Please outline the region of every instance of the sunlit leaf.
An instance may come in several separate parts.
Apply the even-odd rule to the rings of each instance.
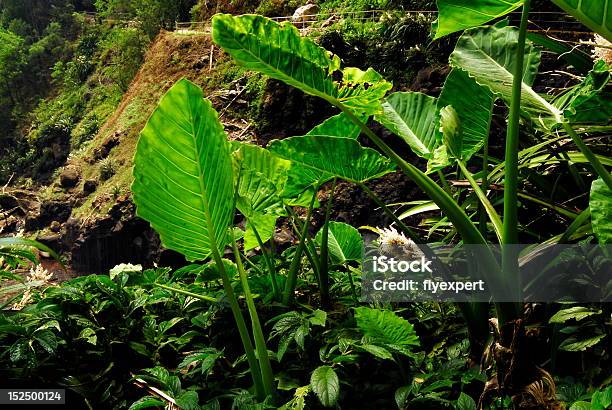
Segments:
[[[392,85],[384,80],[381,75],[371,68],[365,71],[355,68],[341,68],[339,59],[315,43],[312,39],[300,36],[298,29],[289,22],[279,23],[258,15],[249,15],[235,16],[227,14],[216,14],[213,19],[213,40],[234,58],[237,63],[248,69],[262,73],[284,82],[309,94],[340,103],[359,113],[373,114],[381,110],[380,101]]]
[[[356,228],[346,223],[329,221],[328,244],[329,254],[334,264],[343,264],[348,261],[357,261],[361,260],[363,251],[363,238]],[[314,241],[320,246],[322,242],[323,227],[317,234]]]
[[[395,134],[402,138],[411,148],[415,154],[425,158],[432,158],[434,149],[440,144],[441,138],[438,129],[438,111],[436,99],[421,93],[413,92],[397,92],[390,95],[383,103],[383,112],[376,115],[375,119]]]
[[[589,205],[591,213],[591,218],[593,230],[598,239],[600,244],[608,244],[612,243],[612,191],[601,178],[600,178],[592,182],[589,201]]]
[[[455,32],[482,25],[490,21],[503,16],[519,7],[523,4],[523,0],[506,1],[504,0],[437,0],[438,14],[437,28],[435,38],[439,38]]]
[[[183,254],[189,260],[205,259],[216,245],[221,251],[226,242],[227,229],[233,216],[234,179],[229,145],[226,136],[210,101],[204,99],[200,88],[184,79],[176,83],[160,101],[141,133],[134,161],[134,181],[132,189],[138,215],[148,221],[160,235],[163,245]]]

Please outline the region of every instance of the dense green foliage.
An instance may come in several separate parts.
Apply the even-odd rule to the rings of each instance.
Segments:
[[[609,249],[589,245],[610,243],[611,162],[608,141],[610,134],[610,67],[603,61],[592,62],[561,91],[546,94],[538,83],[543,58],[541,48],[526,36],[531,1],[473,1],[467,10],[462,1],[438,0],[439,19],[433,27],[438,37],[461,31],[449,56],[449,74],[435,96],[415,91],[394,91],[390,79],[372,67],[353,67],[287,22],[281,24],[259,15],[217,14],[212,21],[212,39],[243,70],[256,71],[255,82],[269,77],[329,104],[335,114],[302,135],[273,140],[264,148],[252,142],[231,141],[212,102],[194,82],[182,78],[167,90],[142,130],[134,158],[132,194],[137,214],[156,230],[164,247],[182,254],[190,264],[178,269],[120,265],[108,271],[53,285],[32,249],[50,250],[24,239],[0,239],[0,282],[7,285],[2,306],[14,311],[0,314],[0,378],[12,385],[34,384],[66,387],[75,406],[94,408],[271,409],[340,408],[537,408],[604,409],[612,405],[609,340],[612,335],[610,303],[522,303],[519,296],[511,303],[367,303],[360,299],[364,240],[356,226],[333,220],[334,199],[349,189],[365,194],[379,207],[368,211],[373,221],[378,212],[394,222],[392,229],[361,227],[379,235],[372,245],[382,251],[399,246],[416,253],[417,243],[428,241],[441,245],[480,244],[480,275],[491,285],[519,295],[530,287],[546,287],[537,276],[529,284],[518,281],[518,266],[551,244],[578,243],[546,266],[542,273],[579,259],[580,269],[554,278],[609,302],[612,293],[609,282],[596,282],[594,272],[610,263]],[[37,162],[55,141],[83,144],[98,127],[96,113],[126,88],[133,73],[119,69],[129,61],[141,61],[146,39],[188,11],[184,2],[99,0],[95,5],[105,17],[137,19],[140,27],[83,27],[77,38],[66,41],[71,56],[53,64],[53,78],[63,95],[38,105],[30,150],[31,159]],[[376,194],[373,188],[391,175],[409,178],[418,196],[398,205]],[[17,58],[27,40],[5,28],[4,67],[15,82],[26,59]],[[407,24],[401,20],[392,24],[350,22],[342,29],[357,38]],[[606,37],[604,16],[596,25],[591,8],[573,13]],[[522,14],[519,28],[504,20],[481,26],[518,8]],[[498,261],[495,246],[520,242],[530,244],[519,252],[505,246]],[[361,8],[389,7],[390,2],[363,1]],[[88,91],[102,94],[95,103],[79,100]],[[115,169],[109,157],[99,170],[111,176]],[[91,84],[98,75],[112,80],[105,88]],[[346,2],[329,1],[323,9],[347,8]],[[287,232],[291,239],[277,243],[278,230]],[[399,43],[406,28],[390,41]],[[553,45],[553,52],[574,52]],[[95,64],[99,57],[116,64]]]

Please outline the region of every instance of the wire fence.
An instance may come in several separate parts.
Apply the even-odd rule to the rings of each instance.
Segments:
[[[396,17],[418,17],[427,19],[432,22],[437,18],[438,12],[434,10],[412,10],[390,11],[376,10],[330,12],[322,12],[311,14],[305,14],[297,16],[280,16],[268,17],[272,20],[279,22],[292,22],[301,32],[347,20],[363,22],[379,22],[383,16]],[[584,33],[591,33],[591,31],[571,16],[563,12],[536,12],[530,13],[530,31],[538,32],[567,33],[579,34]],[[190,34],[210,34],[210,21],[189,21],[187,22],[176,22],[173,29],[179,33]],[[106,18],[102,20],[118,24],[135,25],[135,20],[121,19],[122,15],[115,18]],[[518,21],[520,17],[520,12],[513,12],[508,14],[511,22]],[[99,18],[95,13],[82,13],[91,18]]]

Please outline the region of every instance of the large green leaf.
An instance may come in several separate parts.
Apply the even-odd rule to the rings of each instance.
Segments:
[[[189,260],[200,260],[206,258],[217,245],[220,252],[226,243],[227,228],[233,216],[234,179],[229,144],[217,114],[209,101],[204,99],[201,88],[184,79],[176,83],[162,98],[141,133],[134,161],[134,181],[132,189],[138,215],[148,221],[159,234],[164,245],[183,254]]]
[[[402,138],[411,148],[415,154],[428,159],[433,157],[433,152],[440,143],[441,139],[438,130],[438,110],[435,98],[416,92],[397,92],[390,95],[383,103],[383,112],[376,115],[375,119],[395,134]]]
[[[233,154],[236,161],[236,166],[238,174],[237,205],[238,210],[247,218],[244,240],[245,250],[253,249],[259,245],[258,234],[263,244],[273,237],[277,217],[286,215],[282,198],[282,194],[287,180],[287,172],[291,166],[290,162],[273,155],[265,149],[251,144],[233,143],[234,147],[238,148]]]
[[[479,84],[486,87],[492,92],[509,104],[512,97],[512,87],[516,50],[518,42],[518,29],[511,27],[502,27],[490,26],[468,30],[461,36],[450,58],[450,63],[455,68],[463,70]],[[557,123],[561,122],[560,111],[538,94],[530,87],[537,73],[540,60],[540,53],[528,41],[525,48],[525,57],[521,104],[521,111],[535,120],[540,117],[551,118]]]
[[[328,244],[329,254],[334,264],[340,265],[348,261],[358,261],[362,259],[363,247],[363,239],[356,228],[346,223],[329,221]],[[315,235],[315,241],[320,247],[322,242],[323,228]]]
[[[450,105],[442,108],[440,111],[440,129],[443,135],[443,138],[447,153],[450,153],[455,158],[462,161],[463,139],[462,125],[456,110]]]
[[[438,101],[438,108],[441,109],[449,105],[454,108],[460,120],[462,132],[462,149],[461,156],[466,162],[476,153],[481,149],[489,133],[494,97],[490,90],[486,87],[480,86],[462,70],[453,69],[446,80]],[[468,95],[469,99],[465,100]]]
[[[414,330],[413,325],[406,320],[398,316],[393,311],[364,307],[355,308],[355,316],[358,326],[365,335],[384,343],[395,345],[419,345],[419,339]]]
[[[592,30],[600,34],[609,41],[612,41],[612,0],[553,0],[554,3],[583,23]]]
[[[581,83],[573,87],[567,92],[555,100],[554,105],[563,110],[564,117],[573,123],[584,124],[609,124],[612,120],[612,92],[609,86],[611,77],[610,68],[602,59],[596,63],[592,69]]]
[[[319,366],[311,375],[310,382],[310,386],[317,396],[324,407],[333,407],[336,403],[338,399],[340,386],[338,377],[333,368],[329,366]]]
[[[437,28],[435,38],[437,39],[452,33],[474,27],[482,25],[490,21],[505,15],[511,11],[515,10],[523,4],[523,0],[437,0],[438,14]]]
[[[369,69],[365,72],[355,68],[347,68],[341,71],[339,58],[332,55],[308,38],[301,37],[298,30],[293,24],[286,22],[281,24],[261,16],[251,15],[234,16],[226,14],[216,14],[213,19],[213,40],[234,58],[236,62],[245,67],[262,73],[291,85],[307,93],[327,100],[341,103],[357,112],[373,113],[381,111],[380,101],[391,87],[375,70]],[[341,77],[336,81],[334,75]]]
[[[591,216],[593,231],[597,237],[600,244],[612,244],[612,191],[601,178],[600,178],[592,182],[589,203],[589,207],[591,212]]]
[[[277,218],[285,214],[283,202],[280,196],[281,192],[274,184],[261,173],[252,169],[241,171],[237,191],[238,197],[236,203],[237,208],[247,219],[246,229],[244,238],[245,250],[253,249],[259,245],[258,234],[262,243],[267,242],[273,235]]]
[[[289,161],[280,158],[272,154],[264,148],[252,144],[232,142],[232,145],[235,150],[233,154],[236,161],[236,168],[242,172],[254,171],[261,173],[264,177],[275,185],[278,190],[282,190],[287,178],[287,173],[291,165]]]
[[[321,135],[342,137],[351,138],[357,138],[361,131],[359,127],[350,120],[346,114],[342,113],[326,119],[323,123],[316,126],[305,135]],[[359,119],[365,122],[368,119],[364,116]]]
[[[269,151],[284,159],[289,160],[298,165],[311,174],[310,179],[315,178],[319,181],[325,181],[337,177],[353,182],[362,182],[382,176],[393,171],[394,167],[389,160],[370,148],[364,148],[356,140],[348,138],[310,135],[299,137],[292,137],[281,140],[274,140],[269,147]]]

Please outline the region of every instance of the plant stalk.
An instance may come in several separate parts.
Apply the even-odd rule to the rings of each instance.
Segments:
[[[302,231],[300,239],[294,258],[291,263],[285,285],[283,299],[283,304],[290,304],[293,300],[295,290],[297,283],[297,278],[302,254],[306,245],[306,238],[308,234],[308,226],[309,226],[316,197],[316,193],[315,191],[309,205],[305,222]]]
[[[268,268],[272,286],[275,299],[278,299],[280,295],[279,287],[278,286],[275,268],[273,259],[270,256],[265,248],[264,244],[257,230],[253,224],[251,224],[251,227],[255,236],[262,253],[263,257]]]
[[[336,179],[334,178],[326,206],[325,220],[322,233],[319,268],[319,280],[321,304],[324,307],[328,307],[330,302],[329,285],[329,251],[328,247],[329,235],[329,221],[336,184]]]
[[[510,244],[518,244],[518,157],[520,121],[521,95],[525,53],[526,37],[531,0],[525,0],[523,5],[515,61],[515,67],[513,75],[512,94],[506,139],[505,156],[504,205],[502,240],[502,269],[505,285],[512,287],[516,290],[520,289],[518,257],[518,249]],[[520,316],[520,305],[512,304],[502,304],[497,311],[501,329],[510,321]]]
[[[264,335],[250,288],[247,277],[235,239],[232,233],[232,247],[243,290],[245,295],[246,302],[250,317],[252,326],[253,335],[257,352],[257,356],[260,367],[264,391],[267,397],[274,393],[273,383],[274,379],[267,348]]]
[[[470,184],[476,195],[480,201],[480,203],[485,209],[493,225],[496,234],[500,242],[502,242],[502,222],[497,212],[493,206],[488,199],[486,195],[483,191],[480,186],[473,177],[473,176],[461,159],[456,161],[463,174]],[[480,228],[480,222],[479,225]]]

